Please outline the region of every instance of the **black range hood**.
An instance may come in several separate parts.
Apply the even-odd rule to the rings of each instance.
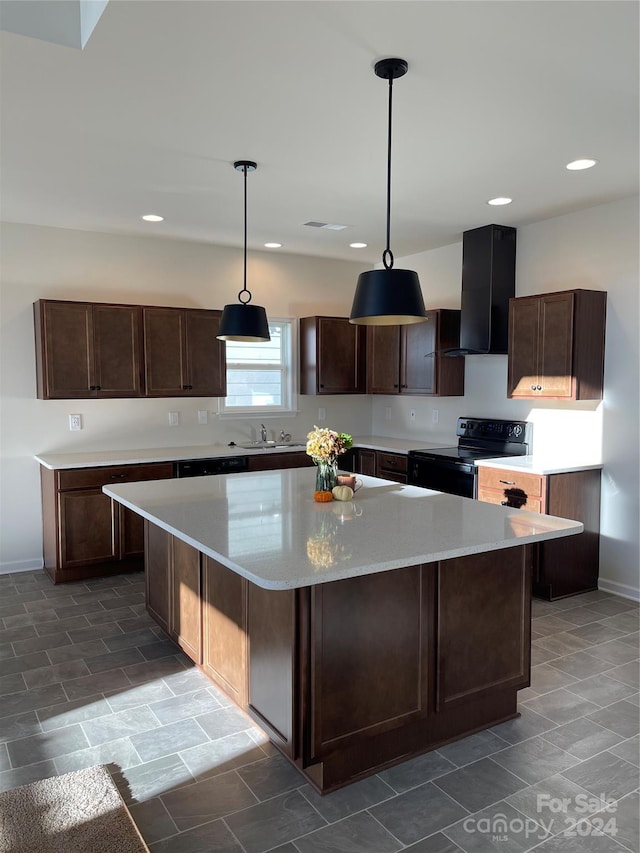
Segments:
[[[515,272],[516,228],[492,224],[463,232],[462,289],[460,347],[443,351],[446,356],[460,356],[476,354],[506,354],[508,349],[508,331],[509,299],[515,296]]]

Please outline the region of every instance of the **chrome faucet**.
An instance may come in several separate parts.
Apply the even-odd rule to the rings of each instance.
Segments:
[[[267,439],[267,430],[264,424],[261,424],[260,427],[261,441],[266,443]]]

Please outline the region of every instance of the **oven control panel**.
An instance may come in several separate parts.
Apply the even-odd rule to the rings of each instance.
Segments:
[[[526,422],[476,418],[462,417],[458,418],[456,434],[460,438],[489,440],[524,444],[528,442],[528,437],[530,433],[530,424]]]

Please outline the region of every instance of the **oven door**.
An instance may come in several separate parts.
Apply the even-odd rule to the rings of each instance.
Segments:
[[[474,464],[433,458],[420,458],[409,456],[409,484],[463,497],[474,498],[476,489],[476,474],[477,470]]]

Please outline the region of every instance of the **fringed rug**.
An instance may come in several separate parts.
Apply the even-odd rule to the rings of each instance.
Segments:
[[[38,781],[0,794],[0,853],[116,853],[144,853],[148,850],[105,766],[95,766],[89,768]]]

